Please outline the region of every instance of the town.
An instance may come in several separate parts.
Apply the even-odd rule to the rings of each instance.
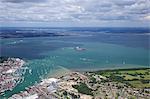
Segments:
[[[11,90],[22,80],[22,76],[24,72],[24,71],[21,70],[21,69],[25,62],[22,60],[18,58],[11,58],[1,57],[0,60],[0,94],[4,94],[2,93],[8,90]]]

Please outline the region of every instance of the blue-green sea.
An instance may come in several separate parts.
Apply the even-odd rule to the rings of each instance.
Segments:
[[[63,36],[55,36],[41,37],[43,36],[37,37],[25,37],[9,38],[1,39],[0,44],[1,42],[1,56],[18,57],[23,59],[27,62],[24,66],[30,68],[26,72],[24,76],[24,81],[17,86],[11,91],[6,91],[3,97],[8,97],[23,90],[27,87],[33,85],[37,83],[48,75],[52,75],[62,70],[66,69],[78,71],[86,71],[104,69],[128,68],[149,67],[150,61],[149,57],[150,53],[149,44],[149,35],[137,35],[139,34],[143,34],[146,32],[136,34],[134,33],[123,33],[125,34],[113,33],[111,34],[106,32],[84,31],[87,29],[81,31],[77,31],[64,29],[62,30],[56,29],[52,32],[62,33],[67,35]],[[86,49],[82,51],[75,50],[75,47],[80,47]],[[71,33],[72,35],[67,36]]]

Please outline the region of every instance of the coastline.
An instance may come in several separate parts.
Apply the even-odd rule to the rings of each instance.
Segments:
[[[50,96],[57,99],[58,98],[62,98],[62,96],[66,98],[66,96],[64,93],[70,94],[69,97],[77,97],[80,99],[98,99],[101,97],[120,97],[119,96],[117,96],[118,91],[119,93],[123,91],[124,91],[124,94],[120,96],[122,98],[125,97],[130,97],[134,96],[143,97],[149,97],[149,94],[145,93],[145,91],[141,93],[139,93],[143,90],[145,90],[147,91],[149,87],[145,88],[135,88],[124,82],[128,81],[130,82],[131,80],[120,81],[120,79],[114,80],[117,78],[113,78],[112,80],[111,76],[114,77],[118,77],[116,76],[112,76],[111,73],[117,75],[122,72],[125,72],[125,74],[130,75],[130,74],[126,73],[131,71],[134,72],[138,76],[137,71],[148,71],[150,70],[150,68],[141,68],[115,69],[99,70],[91,72],[88,71],[84,72],[70,71],[62,67],[65,70],[61,71],[63,70],[58,71],[55,75],[51,76],[47,76],[47,78],[41,80],[41,82],[35,85],[28,87],[26,90],[14,95],[10,98],[8,99],[16,99],[15,97],[24,97],[30,97],[34,96],[42,98],[42,99]],[[96,93],[100,91],[97,90],[97,88],[100,88],[102,95],[99,94],[95,96]],[[105,76],[102,74],[101,73],[107,74],[108,71],[110,76],[110,77]],[[116,90],[114,91],[116,92],[110,91],[108,90]],[[98,97],[99,98],[94,98],[94,97]],[[145,75],[146,72],[143,74]],[[142,73],[138,74],[141,75],[141,74]],[[86,91],[84,89],[85,87]],[[134,77],[133,79],[134,82]],[[147,80],[149,79],[148,77]],[[117,88],[115,87],[118,86]],[[84,88],[79,88],[82,87]],[[144,98],[139,98],[142,99]],[[100,76],[99,74],[100,72]],[[120,88],[121,86],[121,90]],[[41,93],[42,91],[42,95]]]
[[[80,73],[93,72],[108,71],[119,71],[134,70],[139,70],[144,69],[142,70],[150,69],[150,67],[146,66],[146,67],[141,66],[143,67],[133,67],[119,68],[120,67],[112,68],[102,68],[88,69],[68,69],[64,67],[60,66],[59,65],[60,69],[56,70],[54,73],[46,74],[48,75],[44,78],[60,78],[62,76],[66,75],[70,73],[76,72]]]
[[[81,72],[90,72],[103,71],[116,70],[128,70],[132,69],[130,70],[135,69],[149,69],[150,67],[148,66],[143,66],[137,65],[140,67],[133,67],[135,66],[131,67],[119,67],[105,68],[101,68],[87,69],[71,69],[72,71]]]
[[[61,66],[58,66],[61,68],[57,70],[52,74],[53,73],[47,74],[48,75],[44,78],[54,78],[52,77],[57,78],[58,78],[62,76],[66,75],[74,71],[68,69]]]
[[[82,78],[87,79],[87,77],[90,77],[86,74],[94,73],[95,74],[102,71],[102,72],[106,72],[119,71],[128,71],[132,70],[136,71],[137,70],[141,70],[141,69],[143,70],[150,69],[150,68],[146,67],[139,67],[135,68],[135,66],[129,68],[128,66],[125,68],[103,68],[97,69],[99,68],[95,69],[91,70],[92,69],[87,69],[81,70],[83,69],[77,70],[70,70],[61,66],[58,67],[60,68],[56,70],[52,73],[47,74],[47,76],[45,76],[45,77],[41,79],[42,80],[38,83],[32,86],[28,86],[27,89],[29,89],[41,87],[40,84],[41,81],[42,83],[43,80],[47,81],[45,80],[52,79],[56,79],[64,82],[62,83],[64,84],[66,84],[70,83],[70,82],[64,80],[65,79],[67,78],[64,78],[70,76],[71,74],[73,78],[75,75],[75,79],[77,77],[82,77],[80,78],[84,77]],[[22,91],[16,94],[22,93],[20,94],[25,94],[23,93],[27,91],[25,90],[23,91]],[[71,82],[71,83],[75,84],[79,84],[75,81],[73,82]],[[91,97],[87,95],[87,96],[85,95],[84,97],[89,97]],[[79,94],[82,96],[83,96],[83,94]],[[72,86],[71,84],[70,89]],[[71,76],[70,79],[72,79]],[[78,92],[79,91],[75,92],[78,93]],[[40,88],[39,90],[41,90]],[[31,93],[30,95],[32,95]],[[12,96],[14,96],[13,94]],[[84,99],[86,98],[82,98]]]
[[[127,70],[135,70],[146,69],[150,69],[150,67],[148,66],[142,66],[140,67],[140,65],[136,65],[139,66],[139,67],[133,67],[135,66],[131,67],[126,67],[120,68],[122,67],[110,68],[102,68],[88,69],[68,69],[64,67],[60,66],[59,65],[60,69],[56,70],[54,73],[46,74],[48,75],[44,78],[54,78],[52,77],[56,78],[60,78],[60,77],[68,74],[74,72],[82,73],[91,72],[107,71],[112,71]]]

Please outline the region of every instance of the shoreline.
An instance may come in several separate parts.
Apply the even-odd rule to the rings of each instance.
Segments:
[[[16,97],[23,97],[28,98],[34,96],[41,98],[41,99],[47,97],[52,97],[57,98],[66,97],[66,94],[68,94],[68,97],[77,97],[80,99],[93,99],[93,97],[103,97],[103,98],[108,96],[109,97],[118,97],[118,93],[122,92],[123,89],[125,93],[122,95],[119,96],[122,97],[130,97],[134,96],[143,97],[147,97],[149,96],[148,93],[143,92],[143,94],[140,93],[142,89],[143,90],[147,91],[147,88],[143,87],[143,89],[141,88],[135,87],[135,88],[130,85],[125,81],[131,82],[135,80],[136,82],[137,80],[133,78],[131,78],[128,80],[126,80],[125,77],[133,76],[136,76],[134,74],[139,75],[142,75],[138,73],[138,74],[136,72],[139,71],[141,72],[143,76],[148,72],[150,68],[136,68],[120,69],[98,70],[94,72],[87,72],[89,71],[83,72],[69,71],[62,67],[61,68],[65,70],[63,71],[58,71],[56,76],[47,76],[47,78],[43,78],[38,84],[31,86],[27,87],[26,90],[23,91],[19,93],[13,95],[8,99],[16,99]],[[108,77],[102,74],[96,73],[101,71],[105,71],[102,73],[105,73],[109,72]],[[145,78],[141,78],[141,76],[138,76],[140,77],[138,80],[142,81],[140,80],[147,81],[143,79]],[[121,76],[117,76],[120,72],[125,71],[126,72],[119,75]],[[129,72],[131,71],[137,71],[131,75]],[[122,79],[118,79],[117,77],[124,77],[124,78]],[[100,89],[101,94],[96,95],[99,91]],[[115,90],[115,92],[112,92],[108,90]],[[139,70],[145,71],[144,74]],[[117,78],[110,78],[112,77],[116,77]],[[114,76],[111,75],[116,75]]]
[[[60,78],[58,77],[66,75],[72,72],[75,72],[71,70],[63,67],[62,66],[58,66],[61,68],[57,70],[53,73],[46,74],[48,75],[44,78]]]
[[[40,80],[40,82],[45,79],[52,79],[50,78],[61,79],[63,77],[67,76],[68,75],[72,75],[70,74],[76,73],[80,75],[84,75],[84,74],[93,72],[94,73],[102,71],[112,71],[127,70],[136,70],[145,69],[143,70],[148,69],[150,69],[147,65],[147,68],[146,66],[144,67],[140,66],[142,67],[136,67],[136,69],[133,65],[133,67],[129,67],[128,64],[126,68],[116,68],[118,67],[114,68],[102,68],[88,69],[82,69],[78,70],[72,69],[68,69],[62,66],[59,66],[59,69],[54,71],[54,72],[46,74],[48,75],[46,76]],[[31,87],[36,86],[36,84],[32,85],[34,86],[29,86],[26,88],[33,88]],[[25,63],[24,61],[23,66]],[[23,92],[26,90],[22,91]]]
[[[138,70],[145,69],[143,70],[150,69],[150,67],[149,66],[145,66],[144,68],[144,66],[138,67],[133,67],[119,68],[120,67],[112,68],[102,68],[88,69],[79,69],[81,70],[77,69],[68,69],[62,66],[58,66],[61,68],[57,70],[53,73],[47,74],[48,75],[44,78],[61,78],[59,77],[64,76],[70,73],[76,72],[81,73],[93,72],[108,71],[117,71],[122,70],[120,71],[125,70]]]
[[[107,71],[120,70],[135,70],[146,69],[150,69],[150,67],[133,67],[127,68],[129,67],[125,68],[103,68],[99,69],[101,68],[97,69],[79,69],[81,70],[75,69],[74,69],[70,71],[79,72],[94,72],[103,71]]]

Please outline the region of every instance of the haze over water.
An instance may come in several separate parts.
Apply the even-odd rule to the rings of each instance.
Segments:
[[[48,75],[51,75],[55,73],[59,70],[66,68],[66,69],[82,71],[87,70],[111,69],[118,68],[129,68],[148,67],[150,59],[149,60],[150,51],[149,46],[149,42],[150,32],[148,28],[98,28],[93,28],[1,28],[1,56],[19,57],[25,60],[27,64],[25,65],[31,69],[33,73],[26,72],[24,81],[11,91],[6,92],[6,97],[11,95],[22,90],[27,86],[32,85]],[[75,50],[76,47],[81,47],[87,50],[79,51]]]

